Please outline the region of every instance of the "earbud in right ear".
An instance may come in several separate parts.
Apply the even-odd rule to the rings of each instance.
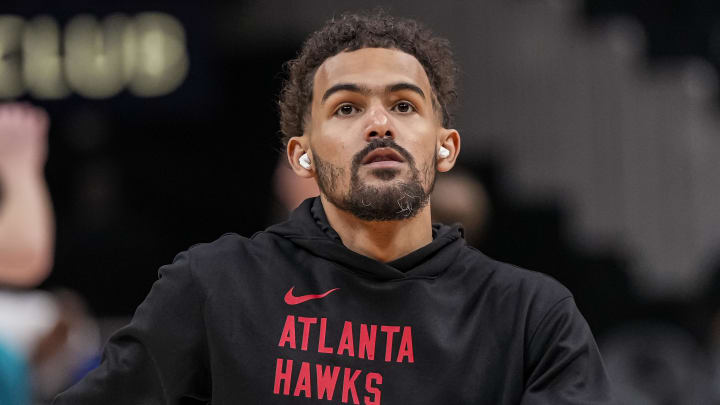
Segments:
[[[299,163],[304,169],[309,170],[311,169],[311,163],[307,153],[304,153],[299,159]]]

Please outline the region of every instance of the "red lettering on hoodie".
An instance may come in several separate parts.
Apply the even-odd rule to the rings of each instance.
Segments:
[[[317,323],[317,318],[298,317],[298,321],[304,324],[303,334],[301,346],[301,350],[307,351],[308,347],[308,342],[310,329],[310,325]]]
[[[413,348],[411,327],[409,326],[404,327],[397,359],[397,363],[402,363],[404,357],[407,357],[410,364],[414,362]]]
[[[344,374],[342,396],[342,402],[347,404],[348,400],[348,393],[352,394],[353,404],[359,404],[359,401],[355,384],[355,380],[359,377],[362,371],[361,370],[357,370],[350,376],[351,369],[345,367]]]
[[[363,358],[367,357],[368,360],[374,360],[377,325],[370,325],[370,331],[368,334],[368,329],[366,324],[361,324],[360,330],[359,351],[359,358]]]
[[[327,396],[327,400],[332,400],[334,393],[340,369],[339,365],[332,367],[332,373],[330,366],[326,366],[316,365],[317,387],[318,399],[323,399],[326,394]]]
[[[355,357],[355,339],[358,338],[358,358],[374,360],[377,337],[377,325],[360,324],[358,337],[354,335],[352,321],[345,321],[336,351],[333,346],[327,344],[328,329],[327,324],[327,318],[320,318],[317,351],[319,353],[343,355]],[[412,336],[412,330],[410,326],[394,326],[380,325],[381,332],[385,334],[385,362],[393,361],[395,334],[402,332],[395,362],[400,363],[406,362],[414,363],[414,356]],[[295,322],[296,318],[292,315],[287,315],[278,345],[280,347],[287,347],[297,350],[297,334]],[[297,322],[302,323],[303,327],[300,350],[309,351],[309,339],[312,328],[318,323],[318,318],[312,317],[297,317]]]
[[[280,385],[284,382],[283,395],[289,395],[290,391],[290,386],[292,374],[292,368],[293,360],[287,360],[287,364],[286,371],[282,372],[283,359],[278,358],[276,363],[276,367],[274,387],[274,394],[280,394]]]
[[[344,403],[351,401],[356,405],[360,404],[357,384],[357,380],[363,375],[363,371],[337,366],[315,364],[315,389],[313,389],[313,379],[311,375],[312,364],[307,362],[301,362],[299,372],[293,380],[293,360],[277,358],[273,394],[291,396],[291,387],[293,385],[292,396],[299,397],[313,398],[313,394],[317,393],[316,399],[325,399],[332,401],[336,390],[341,368],[343,372],[342,393],[340,400]],[[380,405],[381,393],[380,386],[384,380],[380,373],[370,372],[365,375],[364,394],[362,398],[365,405]]]
[[[349,356],[354,357],[354,343],[353,338],[352,323],[349,321],[345,321],[337,353],[338,355],[342,355],[346,351]]]
[[[322,353],[326,353],[330,354],[333,353],[333,347],[325,347],[326,333],[326,328],[327,318],[321,318],[320,327],[319,339],[318,346],[318,352]]]
[[[400,332],[400,326],[387,326],[383,325],[380,330],[386,334],[386,344],[385,361],[390,362],[392,358],[393,337],[394,333]]]
[[[310,365],[306,362],[302,362],[300,371],[293,394],[293,396],[299,396],[302,391],[307,399],[311,397],[311,395]]]
[[[377,385],[382,385],[382,374],[372,372],[367,374],[365,387],[367,392],[372,395],[372,397],[368,396],[364,396],[364,405],[380,405],[381,397],[381,391],[377,386],[373,386],[372,383],[376,381]]]
[[[284,326],[278,346],[283,348],[286,343],[290,343],[290,348],[296,349],[295,319],[293,315],[288,315]]]

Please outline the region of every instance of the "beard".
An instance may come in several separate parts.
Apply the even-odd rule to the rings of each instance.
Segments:
[[[338,195],[337,190],[338,182],[345,174],[345,168],[336,166],[324,161],[315,153],[313,154],[317,175],[317,182],[321,191],[332,204],[362,220],[369,221],[390,221],[408,219],[413,217],[424,207],[428,204],[430,195],[434,186],[436,158],[433,154],[432,166],[423,167],[424,179],[431,178],[429,189],[425,191],[420,178],[420,172],[416,166],[414,158],[405,149],[398,145],[390,138],[384,138],[373,140],[362,150],[353,157],[351,168],[350,185],[347,193]],[[399,153],[405,160],[409,167],[410,173],[410,178],[406,180],[395,180],[403,171],[393,168],[383,168],[373,169],[368,173],[387,183],[379,186],[366,184],[360,180],[359,175],[362,160],[373,150],[384,147],[391,148]]]

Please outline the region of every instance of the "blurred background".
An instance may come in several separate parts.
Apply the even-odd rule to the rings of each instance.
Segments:
[[[451,41],[460,69],[460,103],[455,115],[463,143],[458,171],[440,178],[436,195],[433,205],[435,219],[466,224],[468,241],[492,257],[552,275],[570,288],[597,338],[621,402],[628,404],[720,404],[720,98],[717,91],[720,62],[720,3],[712,0],[484,0],[480,1],[365,1],[363,7],[382,5],[395,15],[416,18]],[[165,0],[105,2],[25,0],[0,4],[0,101],[26,100],[44,108],[50,116],[49,151],[45,173],[55,215],[56,237],[52,272],[34,293],[49,294],[61,313],[80,315],[86,350],[69,350],[84,361],[58,361],[35,372],[35,403],[42,403],[92,366],[97,349],[113,330],[126,323],[157,277],[157,269],[194,243],[211,241],[228,231],[247,236],[285,217],[294,200],[276,192],[283,181],[276,100],[284,76],[283,63],[296,55],[304,38],[331,16],[358,9],[357,1],[241,1],[195,4]]]

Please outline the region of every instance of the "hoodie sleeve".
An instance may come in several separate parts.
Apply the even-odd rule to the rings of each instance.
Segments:
[[[86,405],[169,404],[179,404],[185,397],[209,402],[209,377],[204,336],[203,314],[204,298],[191,272],[189,251],[177,255],[172,264],[160,267],[159,278],[142,304],[138,307],[130,324],[117,331],[106,344],[100,365],[82,380],[55,398],[53,405],[80,404]]]
[[[534,332],[527,347],[526,378],[525,389],[521,405],[569,405],[612,404],[609,381],[605,371],[599,351],[590,329],[571,296],[560,300],[546,313]]]

